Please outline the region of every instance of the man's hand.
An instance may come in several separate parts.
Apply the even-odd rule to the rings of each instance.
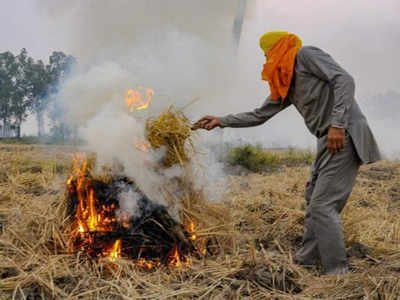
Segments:
[[[344,146],[345,140],[345,130],[344,128],[340,128],[330,127],[328,132],[327,147],[329,153],[335,154],[339,152]]]
[[[205,116],[198,121],[196,122],[194,126],[200,128],[208,130],[211,130],[215,128],[216,127],[221,127],[221,123],[220,122],[216,117],[207,115],[208,116]]]

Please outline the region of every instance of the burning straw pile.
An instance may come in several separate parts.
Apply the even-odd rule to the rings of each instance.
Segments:
[[[93,258],[107,257],[113,260],[122,257],[133,259],[142,267],[149,268],[163,264],[169,266],[180,265],[187,262],[186,256],[191,252],[196,252],[193,243],[193,234],[189,232],[169,215],[166,207],[152,202],[139,188],[133,180],[122,176],[100,177],[93,176],[92,171],[93,166],[86,160],[78,156],[74,160],[74,173],[67,182],[68,190],[68,213],[72,219],[71,228],[71,241],[70,246],[72,251],[80,251]],[[119,197],[125,197],[137,207],[133,215],[129,215],[119,209]]]
[[[191,129],[188,121],[182,112],[176,111],[171,107],[155,119],[149,119],[146,126],[148,139],[153,148],[167,147],[166,157],[163,161],[164,166],[170,166],[178,163],[183,168],[185,175],[175,179],[175,184],[166,184],[164,190],[160,190],[167,202],[180,209],[180,220],[176,220],[170,216],[167,206],[155,203],[144,194],[136,184],[134,179],[110,173],[105,175],[95,174],[94,170],[95,160],[86,159],[80,156],[75,157],[73,172],[67,183],[68,190],[67,197],[68,215],[71,219],[69,230],[71,236],[70,243],[70,249],[74,252],[79,251],[95,259],[107,257],[113,260],[121,257],[133,260],[137,265],[149,269],[159,265],[174,266],[190,265],[190,255],[199,258],[211,253],[216,253],[227,244],[218,243],[213,232],[206,230],[202,232],[197,231],[212,226],[217,226],[217,233],[224,229],[222,216],[226,218],[226,211],[218,210],[218,206],[208,204],[201,192],[194,190],[189,171],[184,164],[190,159],[185,148],[186,142],[190,142]],[[119,200],[122,196],[135,207],[135,211],[130,215],[120,209]],[[178,189],[169,189],[173,186]],[[202,217],[207,213],[207,218]]]

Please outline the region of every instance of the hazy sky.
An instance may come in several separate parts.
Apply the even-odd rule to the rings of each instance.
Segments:
[[[264,58],[258,46],[259,35],[271,30],[286,30],[297,33],[306,45],[315,45],[329,52],[356,80],[356,94],[361,106],[363,97],[391,90],[400,92],[400,60],[398,55],[400,47],[400,0],[394,0],[304,0],[292,1],[270,0],[249,0],[244,22],[241,42],[237,58],[241,81],[232,86],[225,82],[218,82],[217,76],[230,76],[221,62],[221,71],[215,62],[221,59],[227,42],[231,37],[231,29],[237,1],[230,0],[79,0],[1,0],[0,21],[0,51],[10,50],[15,53],[24,46],[32,57],[46,59],[53,50],[60,50],[77,57],[80,62],[90,65],[99,64],[105,60],[118,63],[124,56],[128,57],[130,52],[147,59],[136,47],[138,41],[147,40],[148,55],[159,56],[178,64],[180,54],[184,63],[173,70],[170,65],[163,69],[151,68],[146,74],[151,71],[155,79],[167,78],[169,83],[182,93],[183,89],[179,89],[180,76],[193,76],[193,88],[185,90],[189,96],[197,97],[196,85],[202,88],[209,84],[219,84],[211,88],[207,97],[209,101],[202,104],[193,116],[215,112],[219,114],[249,110],[260,104],[267,93],[267,85],[259,79]],[[292,111],[266,125],[271,139],[282,143],[307,144],[311,140],[298,114]],[[186,34],[168,38],[169,43],[175,39],[177,48],[171,49],[162,45],[167,28]],[[276,129],[289,123],[300,130],[286,136]],[[235,131],[258,137],[263,129]],[[24,125],[24,132],[31,132],[36,127],[32,121]],[[199,67],[208,63],[215,65],[207,67],[208,75]],[[219,94],[229,95],[229,99],[221,99]],[[196,84],[196,74],[202,76]],[[203,77],[211,77],[205,82]],[[201,41],[205,41],[203,50]],[[189,85],[186,77],[185,86]]]
[[[35,58],[47,59],[53,50],[62,50],[67,47],[63,39],[63,32],[56,32],[52,25],[53,21],[39,12],[37,4],[35,0],[1,0],[0,19],[0,51],[11,51],[16,54],[22,48],[27,48],[29,54]]]
[[[305,44],[311,44],[321,47],[335,56],[357,79],[361,80],[360,87],[363,91],[372,92],[377,89],[393,89],[399,91],[399,77],[400,61],[398,54],[400,47],[400,0],[329,0],[319,1],[309,0],[291,1],[284,4],[278,0],[248,0],[248,4],[241,48],[248,55],[260,55],[257,43],[259,35],[271,29],[284,29],[295,32],[303,38]],[[70,1],[48,0],[2,0],[0,14],[0,51],[10,50],[15,53],[24,46],[32,56],[46,59],[53,50],[63,50],[79,56],[84,44],[77,46],[76,42],[81,41],[74,19],[80,24],[79,13],[72,13],[74,9],[79,12],[79,6],[87,7],[90,2],[95,7],[108,3],[113,7],[123,7],[130,3],[129,8],[133,7],[131,3],[145,3],[145,0],[94,1],[88,0]],[[232,6],[219,7],[213,16],[217,18],[217,14],[232,14],[236,1],[232,0]],[[106,16],[102,15],[98,23],[111,26]],[[203,3],[207,7],[207,1],[181,0],[182,3]],[[181,19],[188,16],[180,15],[179,8],[174,18]],[[151,17],[152,11],[145,11]],[[197,14],[194,9],[192,18]],[[181,13],[191,12],[186,9]],[[85,28],[81,30],[84,37]],[[116,13],[122,11],[113,9]]]
[[[399,78],[400,60],[398,56],[400,45],[400,0],[332,0],[318,1],[310,0],[292,1],[284,5],[278,0],[248,0],[248,4],[241,48],[250,54],[259,55],[257,40],[260,34],[271,29],[285,29],[295,32],[303,38],[305,44],[311,44],[319,46],[331,53],[346,66],[352,70],[356,77],[361,77],[373,89],[379,87],[383,89],[400,89],[398,84]],[[63,1],[27,0],[2,0],[0,14],[0,51],[10,50],[15,53],[23,47],[27,48],[31,55],[38,58],[46,58],[54,50],[62,50],[74,52],[78,49],[76,44],[71,44],[71,34],[78,34],[70,29],[77,30],[72,18],[65,18],[72,8]],[[107,1],[114,6],[125,6],[127,1]],[[236,2],[232,0],[232,7],[225,8],[230,14]],[[96,1],[80,0],[80,2],[96,4]],[[201,2],[196,0],[182,0],[182,2]],[[143,2],[145,0],[131,0],[130,2]],[[224,13],[224,8],[220,9],[220,14]],[[66,1],[70,3],[77,1]],[[362,89],[368,90],[366,86]]]

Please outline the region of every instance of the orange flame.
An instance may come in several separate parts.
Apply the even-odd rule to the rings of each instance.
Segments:
[[[187,224],[187,229],[188,233],[190,233],[189,239],[193,240],[193,241],[197,239],[197,237],[195,233],[195,225],[193,221],[190,221],[188,225]]]
[[[148,270],[150,270],[161,265],[160,261],[155,261],[147,260],[143,258],[141,258],[136,261],[135,260],[135,264],[141,268]]]
[[[178,248],[177,244],[175,244],[169,255],[167,265],[171,267],[178,267],[176,268],[182,267],[186,267],[190,265],[190,260],[186,257],[180,254]]]
[[[104,205],[100,204],[95,192],[92,182],[92,178],[90,174],[90,164],[88,160],[76,154],[73,160],[73,174],[67,181],[67,186],[71,193],[76,198],[77,202],[72,240],[74,248],[84,251],[87,251],[90,255],[106,257],[112,261],[114,261],[122,256],[122,239],[114,239],[102,247],[100,251],[96,242],[96,233],[109,231],[113,230],[116,222],[126,228],[130,228],[130,220],[128,215],[121,214],[117,217],[115,214],[117,208],[115,203]],[[176,243],[169,252],[166,260],[166,265],[170,267],[185,267],[190,265],[190,258],[180,253],[178,245]],[[142,268],[149,270],[160,265],[165,262],[164,260],[148,260],[141,257],[141,250],[137,258],[133,263]],[[198,243],[194,221],[188,220],[186,227],[190,239]],[[99,249],[94,251],[90,249]]]
[[[151,101],[154,94],[154,90],[150,89],[151,88],[138,87],[137,90],[131,89],[127,89],[125,98],[125,102],[128,107],[129,107],[130,111],[130,112],[134,112],[136,110],[142,110],[148,108],[149,105]]]
[[[185,227],[187,231],[189,234],[189,239],[194,242],[193,243],[196,249],[198,254],[202,256],[206,256],[207,252],[207,248],[206,243],[207,245],[207,239],[199,237],[196,233],[196,228],[195,224],[192,220],[188,219],[187,218]]]
[[[115,241],[111,249],[109,255],[108,253],[108,258],[112,261],[114,261],[119,258],[121,257],[121,251],[122,243],[121,239],[119,239]]]
[[[169,260],[169,266],[181,267],[182,265],[181,259],[180,256],[177,245],[175,244],[171,254],[170,253]]]
[[[138,141],[136,141],[135,145],[136,149],[137,149],[143,152],[149,152],[151,148],[151,144],[148,141],[142,140]]]
[[[103,205],[100,211],[97,210],[98,202],[93,188],[91,185],[91,178],[88,174],[88,161],[79,155],[75,155],[73,159],[73,174],[67,181],[67,187],[72,193],[76,193],[78,203],[75,214],[75,219],[76,221],[73,236],[73,240],[77,240],[79,237],[80,242],[78,248],[83,249],[87,246],[91,245],[95,242],[89,232],[102,232],[112,230],[112,223],[116,221],[116,217],[112,217],[115,210],[115,203],[108,206]],[[121,241],[115,241],[114,243],[115,251],[110,251],[113,253],[119,249]]]

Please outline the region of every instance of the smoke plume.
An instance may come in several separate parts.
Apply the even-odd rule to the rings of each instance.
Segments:
[[[179,108],[194,102],[183,111],[193,121],[205,114],[224,115],[230,113],[252,110],[263,102],[268,93],[267,84],[260,80],[260,72],[265,59],[258,47],[258,37],[268,30],[286,30],[295,32],[303,38],[304,44],[312,44],[326,50],[355,77],[357,84],[357,100],[365,111],[361,95],[372,90],[395,88],[395,82],[399,82],[398,72],[383,72],[396,69],[390,66],[391,59],[397,56],[397,45],[393,39],[387,43],[386,55],[382,55],[378,44],[382,42],[382,36],[371,33],[371,42],[368,47],[359,40],[367,34],[358,28],[372,28],[367,19],[352,15],[360,6],[367,15],[376,15],[382,24],[376,28],[383,36],[395,19],[385,15],[362,2],[346,3],[347,9],[343,12],[338,10],[339,5],[327,5],[312,1],[302,1],[305,5],[286,5],[284,10],[280,1],[253,1],[248,3],[239,51],[233,50],[232,31],[233,22],[239,2],[230,0],[210,0],[194,1],[174,0],[130,1],[126,0],[112,1],[66,1],[43,0],[37,3],[39,10],[48,18],[52,18],[70,47],[68,51],[78,58],[79,68],[72,77],[63,87],[58,98],[64,108],[66,121],[79,126],[81,135],[88,143],[89,149],[98,153],[101,160],[110,161],[116,156],[124,164],[127,174],[135,177],[141,189],[153,199],[159,199],[157,188],[166,174],[154,174],[151,167],[160,155],[159,151],[148,154],[135,149],[136,139],[144,139],[144,120],[149,116],[157,114],[172,104]],[[294,146],[313,149],[316,141],[307,131],[300,116],[292,107],[275,117],[265,125],[249,129],[226,129],[209,133],[197,131],[196,142],[199,147],[204,147],[203,155],[196,158],[198,162],[194,169],[203,174],[197,178],[199,185],[208,186],[210,195],[218,195],[221,189],[208,184],[224,177],[213,150],[208,145],[219,145],[226,142],[258,142],[268,147]],[[148,110],[130,114],[124,104],[125,89],[142,86],[154,89],[155,94]],[[393,153],[393,149],[399,146],[388,140],[379,118],[371,118],[367,115],[384,153]],[[396,11],[396,1],[387,1]],[[379,66],[372,57],[381,57]],[[201,161],[205,166],[205,171],[199,171]],[[312,12],[304,7],[315,7]],[[373,70],[379,70],[380,77]],[[307,22],[311,17],[315,22]]]

